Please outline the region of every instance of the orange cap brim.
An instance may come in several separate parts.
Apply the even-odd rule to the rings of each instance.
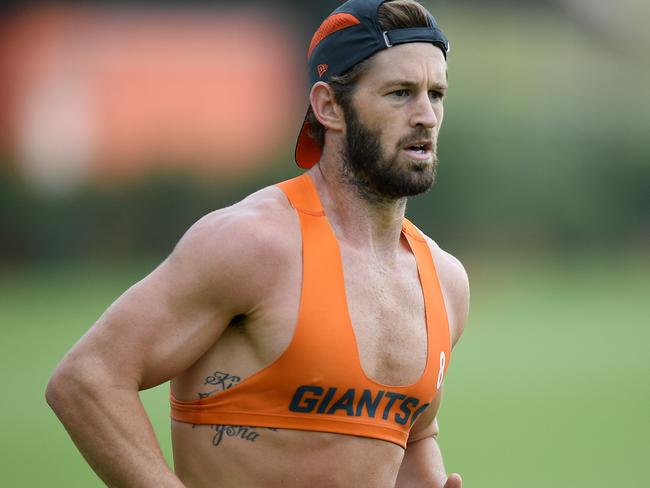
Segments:
[[[322,149],[311,136],[311,125],[305,117],[298,139],[295,151],[295,159],[298,166],[305,169],[309,169],[319,162],[322,154]]]

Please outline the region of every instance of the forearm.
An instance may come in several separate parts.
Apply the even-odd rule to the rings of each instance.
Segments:
[[[88,463],[108,486],[125,487],[180,487],[184,486],[167,465],[136,389],[112,388],[105,383],[99,383],[92,386],[77,379],[59,377],[52,380],[48,386],[47,400],[65,427],[74,442]]]
[[[447,477],[440,449],[437,442],[434,437],[428,437],[408,445],[396,482],[396,488],[442,488],[445,484]]]

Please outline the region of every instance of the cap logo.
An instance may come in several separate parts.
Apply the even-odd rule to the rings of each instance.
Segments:
[[[322,78],[323,76],[327,71],[329,67],[329,65],[325,64],[319,64],[317,68],[319,76],[320,77]]]
[[[308,58],[310,58],[312,53],[319,43],[325,39],[325,38],[334,33],[345,28],[361,24],[360,20],[348,13],[339,13],[326,18],[314,35],[309,48],[308,54]]]

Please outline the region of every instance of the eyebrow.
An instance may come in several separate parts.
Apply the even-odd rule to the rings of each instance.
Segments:
[[[417,88],[421,84],[416,82],[404,79],[394,79],[382,84],[382,87],[386,89],[391,87],[398,86],[408,88]],[[435,83],[430,88],[441,90],[445,90],[449,87],[447,84]]]

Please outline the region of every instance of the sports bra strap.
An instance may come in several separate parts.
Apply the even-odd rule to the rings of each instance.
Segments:
[[[324,216],[325,214],[314,184],[310,180],[308,173],[305,173],[300,176],[291,180],[285,181],[276,185],[282,189],[287,196],[293,208],[304,213],[315,216]]]

